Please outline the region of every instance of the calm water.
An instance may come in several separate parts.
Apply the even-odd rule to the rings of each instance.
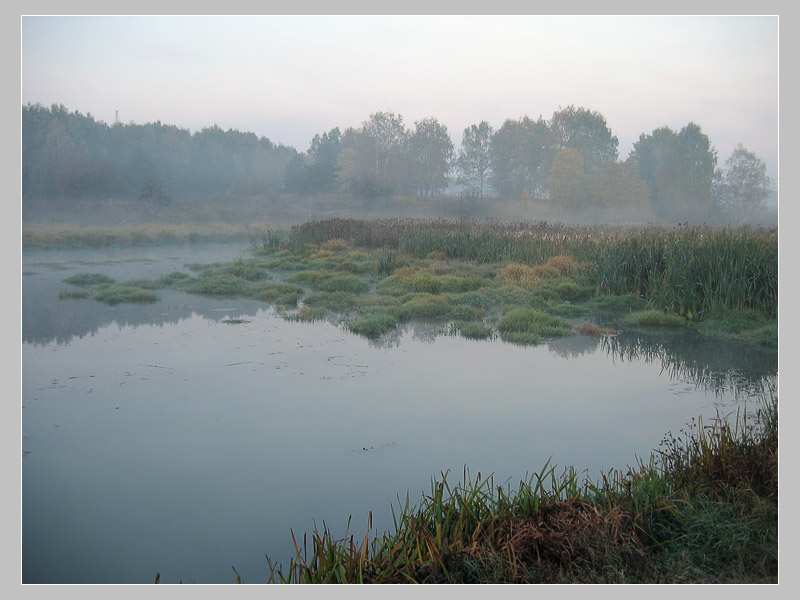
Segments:
[[[746,389],[777,379],[777,353],[681,336],[656,337],[626,332],[609,340],[575,336],[528,348],[496,340],[476,342],[442,334],[442,324],[413,324],[375,343],[349,333],[335,323],[297,323],[283,320],[268,304],[242,299],[219,300],[159,290],[160,301],[152,305],[108,307],[93,300],[58,300],[58,291],[70,288],[60,280],[78,272],[103,272],[119,280],[163,275],[194,262],[226,261],[248,254],[245,246],[217,245],[145,249],[87,250],[71,255],[41,251],[23,252],[22,403],[22,576],[25,583],[149,583],[159,571],[163,582],[233,583],[233,565],[246,583],[263,583],[267,572],[265,554],[286,565],[291,554],[291,539],[324,524],[342,536],[351,515],[350,533],[363,537],[370,509],[378,532],[392,527],[391,507],[409,493],[413,505],[429,490],[430,478],[450,469],[450,481],[461,480],[464,469],[515,485],[550,460],[560,467],[572,465],[591,474],[635,464],[636,456],[647,457],[669,430],[676,433],[694,417],[728,413],[747,402]]]

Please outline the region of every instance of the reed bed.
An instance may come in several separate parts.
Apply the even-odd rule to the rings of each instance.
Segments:
[[[596,484],[570,468],[560,472],[548,461],[540,471],[512,486],[509,481],[498,484],[493,477],[471,476],[465,467],[461,482],[452,483],[449,472],[431,481],[430,491],[413,507],[408,496],[392,508],[394,530],[372,538],[372,512],[368,516],[365,536],[335,539],[326,526],[299,541],[291,534],[296,554],[285,569],[267,558],[270,583],[777,583],[777,396],[770,394],[752,418],[741,412],[732,417],[720,416],[709,425],[695,421],[677,438],[669,434],[647,463],[640,461],[635,468],[608,473]]]
[[[398,220],[362,221],[347,219],[330,219],[310,222],[291,228],[290,245],[295,250],[334,239],[347,241],[356,247],[381,248],[386,251],[382,273],[393,273],[396,257],[391,250],[422,259],[437,252],[447,258],[508,265],[522,276],[525,267],[534,268],[553,260],[585,263],[600,293],[615,295],[632,294],[647,300],[660,309],[693,319],[732,309],[755,309],[772,317],[778,314],[778,229],[742,227],[735,229],[686,226],[669,229],[654,226],[637,228],[570,226],[540,222],[495,223],[491,222]]]

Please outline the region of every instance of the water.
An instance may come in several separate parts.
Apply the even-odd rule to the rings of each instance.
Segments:
[[[246,254],[246,247],[220,245],[104,251],[86,250],[70,256],[41,251],[23,253],[22,403],[22,576],[25,583],[149,583],[159,571],[163,582],[234,583],[233,565],[246,583],[263,583],[267,577],[266,554],[285,565],[292,554],[291,530],[301,540],[304,533],[325,525],[342,536],[352,515],[349,533],[363,537],[371,510],[376,531],[392,527],[391,507],[409,495],[413,505],[429,490],[431,478],[451,470],[450,481],[461,480],[464,469],[515,484],[550,462],[563,467],[571,465],[592,475],[635,464],[636,457],[648,457],[667,431],[678,432],[692,418],[734,411],[748,400],[747,389],[777,378],[777,353],[681,336],[662,338],[626,333],[606,341],[577,335],[529,348],[494,340],[477,342],[442,334],[442,323],[413,324],[375,343],[351,334],[334,322],[300,323],[284,320],[268,304],[242,299],[213,299],[160,290],[161,301],[151,305],[108,307],[93,300],[57,300],[62,279],[77,272],[104,272],[119,280],[163,275],[193,262],[227,261]]]

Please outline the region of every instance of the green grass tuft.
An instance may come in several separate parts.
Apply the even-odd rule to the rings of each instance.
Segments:
[[[375,314],[364,316],[347,323],[346,326],[351,332],[362,335],[366,337],[375,338],[379,337],[385,333],[394,329],[398,325],[398,320],[396,316],[385,313],[375,313]]]
[[[97,273],[79,273],[63,280],[63,282],[73,285],[80,286],[91,286],[103,284],[111,284],[115,283],[115,280],[109,276]]]
[[[504,339],[511,341],[532,340],[533,336],[542,337],[548,337],[563,336],[572,334],[573,330],[570,324],[557,317],[552,316],[533,308],[521,307],[512,310],[502,317],[497,326]]]
[[[64,290],[59,292],[58,297],[60,299],[83,299],[87,298],[91,295],[89,291],[85,290]]]
[[[108,284],[97,291],[94,296],[95,300],[111,305],[123,303],[135,303],[139,304],[156,302],[160,299],[156,294],[149,290],[130,286],[123,284]]]

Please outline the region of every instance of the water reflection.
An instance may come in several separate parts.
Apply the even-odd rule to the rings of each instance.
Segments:
[[[188,581],[230,583],[233,563],[247,582],[265,581],[264,553],[284,563],[292,553],[290,529],[300,534],[325,520],[334,529],[374,511],[376,525],[391,527],[390,504],[408,491],[413,499],[442,470],[494,473],[498,481],[523,479],[551,458],[553,464],[601,472],[622,467],[655,448],[666,431],[680,429],[691,417],[714,414],[716,394],[754,388],[777,376],[777,352],[684,334],[627,332],[604,338],[577,335],[549,340],[537,346],[520,346],[498,339],[477,342],[448,334],[445,322],[410,322],[373,341],[346,332],[335,317],[310,324],[281,319],[268,304],[244,299],[217,299],[164,290],[155,304],[109,307],[93,300],[57,300],[62,279],[80,271],[98,271],[120,279],[161,276],[192,262],[210,262],[236,255],[230,247],[206,256],[169,252],[145,261],[97,260],[87,269],[90,253],[69,263],[24,264],[22,344],[23,582],[148,583],[159,569],[165,582]]]
[[[755,395],[760,392],[777,377],[777,351],[736,342],[726,342],[702,337],[691,332],[649,334],[635,331],[625,331],[613,336],[602,338],[602,350],[616,361],[626,362],[643,361],[661,364],[662,370],[673,381],[690,381],[700,388],[719,394],[726,393]]]

